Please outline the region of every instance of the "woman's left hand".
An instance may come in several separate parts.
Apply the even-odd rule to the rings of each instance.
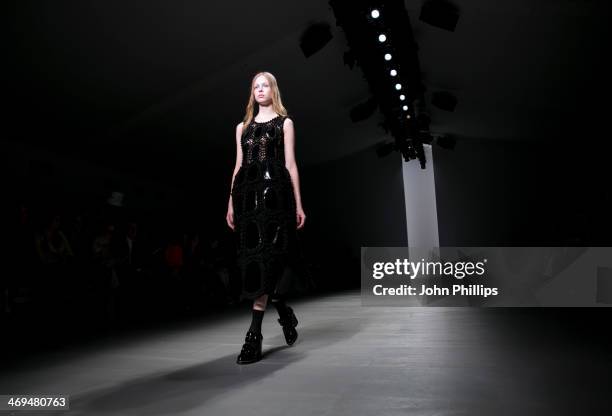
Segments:
[[[296,211],[297,217],[297,229],[299,229],[303,228],[306,217],[306,216],[302,208],[303,207],[298,207]]]

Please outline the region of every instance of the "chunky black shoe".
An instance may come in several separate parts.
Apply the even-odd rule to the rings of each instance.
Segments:
[[[282,327],[286,342],[288,345],[292,345],[296,341],[298,334],[295,328],[298,323],[298,321],[291,307],[287,306],[287,314],[278,320],[278,321]]]
[[[257,333],[252,331],[248,331],[245,338],[245,342],[239,355],[237,358],[237,364],[247,364],[256,362],[262,359],[262,341],[263,337],[261,333]]]

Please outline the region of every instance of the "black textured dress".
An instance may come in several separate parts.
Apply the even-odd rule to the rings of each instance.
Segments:
[[[296,229],[296,204],[290,175],[285,166],[283,125],[287,116],[278,116],[266,122],[260,123],[253,120],[242,130],[241,145],[243,156],[242,164],[235,177],[232,192],[235,228],[237,239],[237,265],[242,281],[242,291],[240,299],[254,299],[264,294],[286,294],[290,288],[289,274],[284,272],[286,267],[294,258],[296,251],[297,234]]]

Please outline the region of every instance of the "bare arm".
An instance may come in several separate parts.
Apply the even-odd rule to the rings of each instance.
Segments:
[[[232,176],[230,189],[230,193],[228,205],[231,206],[232,204],[232,197],[231,193],[233,189],[234,180],[236,175],[239,170],[242,163],[243,153],[242,155],[241,140],[243,124],[241,121],[236,127],[236,138],[235,136],[236,144],[236,160],[235,165]]]
[[[285,161],[286,167],[290,174],[292,182],[296,203],[296,207],[299,211],[303,211],[299,181],[299,173],[295,158],[295,133],[293,121],[289,118],[287,118],[284,123],[283,127],[284,135],[284,145]]]

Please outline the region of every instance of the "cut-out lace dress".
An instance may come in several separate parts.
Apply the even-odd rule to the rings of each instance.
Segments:
[[[254,299],[264,294],[286,294],[290,285],[290,274],[284,272],[287,265],[295,256],[297,236],[296,231],[296,204],[290,175],[285,166],[283,125],[287,116],[278,116],[262,124],[253,120],[243,130],[241,138],[241,146],[243,157],[241,166],[235,177],[232,192],[237,250],[237,264],[242,282],[242,290],[240,299]]]

